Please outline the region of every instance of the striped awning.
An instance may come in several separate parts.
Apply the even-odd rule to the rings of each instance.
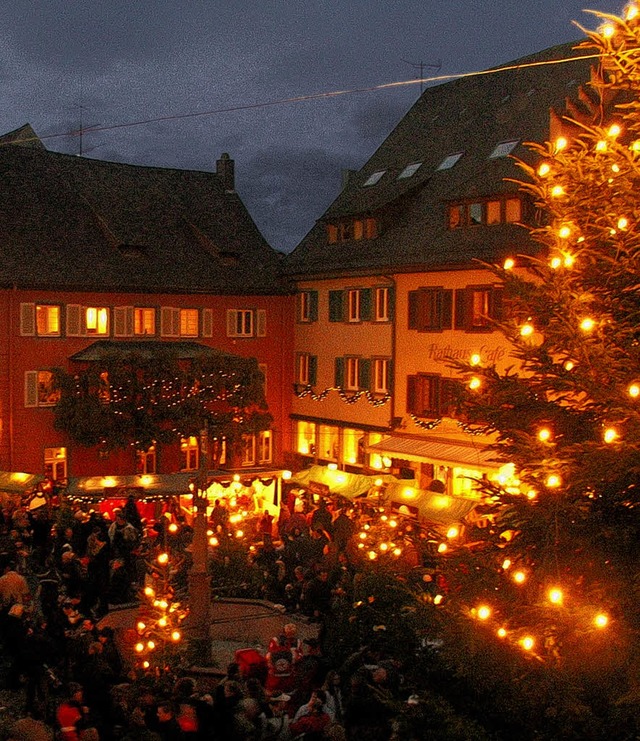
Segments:
[[[475,468],[495,469],[502,465],[495,460],[497,456],[494,451],[488,450],[486,446],[472,442],[452,441],[432,438],[428,440],[424,439],[392,436],[383,439],[377,443],[367,446],[367,451],[388,457],[420,462],[428,462]]]

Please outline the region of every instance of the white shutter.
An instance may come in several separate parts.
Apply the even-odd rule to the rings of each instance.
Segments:
[[[258,309],[256,312],[256,336],[261,337],[266,337],[266,310]]]
[[[24,336],[32,336],[36,334],[35,303],[20,303],[20,334]]]
[[[38,407],[38,371],[25,371],[25,383],[24,387],[25,393],[25,407]]]
[[[179,336],[180,328],[180,310],[173,307],[161,307],[161,336],[168,337],[174,337]]]
[[[82,336],[82,321],[81,323],[82,307],[79,305],[70,304],[66,306],[66,335],[70,337],[73,336]]]
[[[227,319],[227,336],[232,337],[237,337],[237,310],[233,309],[227,309],[226,315]]]
[[[208,308],[204,308],[202,311],[202,337],[213,337],[213,313],[212,309]]]
[[[133,307],[122,306],[120,307],[114,307],[114,337],[130,337],[133,333]]]

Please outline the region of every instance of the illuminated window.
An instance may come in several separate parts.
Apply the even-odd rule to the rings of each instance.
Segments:
[[[388,471],[391,465],[391,460],[385,456],[375,453],[369,453],[369,465],[372,469],[380,471]],[[381,442],[384,436],[382,434],[370,432],[368,435],[368,444],[371,445]]]
[[[349,465],[356,465],[360,466],[364,465],[365,460],[364,443],[365,433],[361,430],[345,428],[342,432],[342,462]]]
[[[455,328],[467,331],[493,331],[495,322],[501,320],[503,316],[502,301],[503,290],[501,286],[469,286],[464,289],[455,290]]]
[[[25,371],[25,407],[48,407],[55,406],[58,402],[60,398],[60,391],[54,388],[54,377],[52,372],[47,370]]]
[[[44,448],[44,474],[49,480],[62,482],[67,480],[67,449],[64,447]]]
[[[358,217],[346,219],[337,223],[326,225],[327,240],[329,244],[334,244],[356,240],[354,241],[373,239],[377,237],[379,233],[379,224],[377,219],[373,217]]]
[[[447,228],[452,230],[464,227],[483,225],[497,225],[503,223],[519,223],[522,218],[522,202],[520,197],[503,197],[464,203],[450,204],[447,208]]]
[[[522,215],[522,204],[520,198],[511,198],[506,200],[505,205],[505,221],[508,223],[516,223],[521,221]]]
[[[373,360],[373,389],[374,393],[385,394],[389,391],[390,360],[385,358],[377,358]]]
[[[60,336],[60,307],[51,305],[36,305],[36,330],[38,336]]]
[[[313,422],[308,422],[304,420],[299,420],[296,424],[296,450],[299,454],[315,456],[316,452],[316,424]]]
[[[375,290],[375,295],[374,308],[375,306],[374,319],[377,322],[386,322],[390,320],[390,288],[385,286],[386,287],[377,287]]]
[[[271,430],[265,430],[258,433],[257,446],[258,463],[263,464],[272,462],[272,450],[273,436]]]
[[[227,336],[232,337],[252,337],[254,334],[254,314],[253,310],[233,309],[227,309]]]
[[[301,291],[298,295],[298,321],[302,323],[308,323],[317,321],[318,315],[318,292],[309,290],[310,291]]]
[[[198,309],[180,309],[180,335],[184,337],[198,337]]]
[[[142,335],[155,335],[155,317],[156,313],[154,308],[148,308],[136,307],[134,310],[134,334],[139,336]]]
[[[181,458],[181,470],[197,470],[199,467],[199,439],[195,436],[191,436],[187,438],[181,438],[180,446]]]
[[[501,202],[497,200],[487,201],[486,208],[486,224],[491,225],[499,224],[501,221]]]
[[[136,450],[136,474],[155,474],[157,471],[156,450],[155,445],[151,445],[146,451]]]
[[[318,457],[324,460],[338,461],[339,437],[338,428],[334,426],[319,425],[319,448]]]
[[[348,300],[347,304],[348,306],[348,322],[359,322],[361,318],[360,313],[360,296],[361,298],[360,290],[352,289],[347,292]]]
[[[109,310],[105,307],[86,307],[84,312],[85,324],[85,331],[87,335],[108,335],[109,331]]]

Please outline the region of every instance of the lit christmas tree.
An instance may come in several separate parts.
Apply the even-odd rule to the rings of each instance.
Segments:
[[[540,157],[536,168],[520,163],[527,176],[522,188],[532,194],[547,218],[532,234],[542,247],[536,258],[517,256],[493,270],[505,283],[509,319],[499,327],[512,344],[513,367],[506,369],[474,362],[452,364],[467,380],[464,407],[468,421],[496,434],[496,456],[515,465],[514,480],[501,487],[482,483],[484,526],[467,533],[466,546],[443,558],[451,590],[444,601],[452,615],[462,607],[487,651],[519,653],[557,676],[561,673],[590,686],[592,696],[599,681],[610,705],[619,707],[640,697],[637,660],[638,632],[640,461],[640,6],[628,5],[622,18],[596,13],[602,25],[583,43],[600,54],[598,72],[578,103],[559,122],[563,133],[546,145],[532,145]]]

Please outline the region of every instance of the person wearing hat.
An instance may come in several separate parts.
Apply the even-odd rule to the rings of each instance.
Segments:
[[[269,705],[272,713],[271,717],[266,718],[264,725],[264,731],[262,741],[287,741],[292,738],[289,726],[291,721],[288,711],[288,704],[291,700],[291,695],[280,692],[269,697]]]

